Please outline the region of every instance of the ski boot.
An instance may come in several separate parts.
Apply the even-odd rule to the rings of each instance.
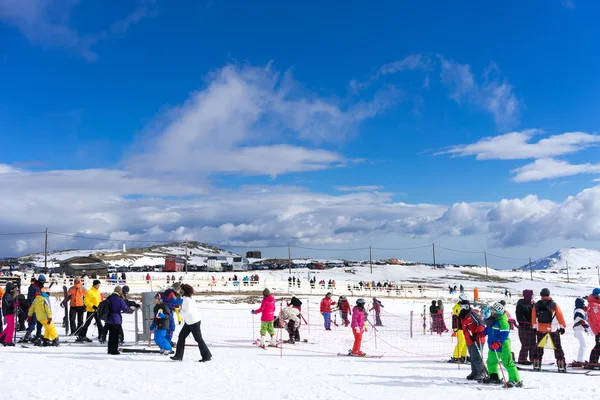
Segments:
[[[295,340],[292,338],[287,341],[285,342],[291,344],[295,344]]]
[[[270,340],[269,347],[278,347],[277,344],[277,343],[275,335],[272,335]]]
[[[51,344],[52,346],[57,347],[60,345],[59,339],[57,338],[55,339],[51,342]]]
[[[18,342],[19,343],[26,343],[30,341],[31,339],[31,335],[28,331]]]
[[[41,346],[44,347],[48,347],[52,346],[52,341],[51,341],[48,339],[42,339]]]
[[[499,379],[499,377],[497,373],[492,373],[487,377],[482,379],[482,383],[487,384],[501,384],[504,382],[503,381]]]
[[[566,363],[564,359],[562,360],[557,360],[557,362],[558,372],[562,373],[566,373],[567,372],[566,367]]]
[[[450,363],[458,363],[460,359],[458,358],[451,357],[451,359],[447,362]]]
[[[521,381],[517,382],[507,382],[507,384],[506,384],[508,388],[522,388],[523,386],[523,382]]]
[[[541,360],[533,360],[533,370],[536,371],[541,371]]]

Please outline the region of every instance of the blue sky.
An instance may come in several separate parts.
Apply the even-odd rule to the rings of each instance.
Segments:
[[[3,186],[27,199],[5,209],[8,230],[20,231],[46,227],[58,232],[83,233],[126,240],[168,240],[189,237],[208,242],[259,245],[289,243],[336,248],[384,243],[386,247],[408,247],[436,241],[462,249],[492,249],[509,256],[545,255],[565,246],[593,246],[600,235],[600,212],[592,200],[600,198],[597,125],[599,121],[600,57],[597,48],[600,29],[594,18],[600,10],[597,2],[558,0],[489,4],[478,1],[448,2],[349,2],[286,4],[266,0],[259,5],[235,1],[132,0],[110,3],[69,0],[0,0],[0,148]],[[36,239],[0,242],[5,253],[33,252],[39,244]],[[75,241],[56,245],[81,246]],[[457,253],[457,261],[469,259]]]

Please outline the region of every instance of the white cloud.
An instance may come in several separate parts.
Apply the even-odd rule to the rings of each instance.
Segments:
[[[401,60],[385,64],[379,68],[375,74],[370,77],[366,82],[359,82],[356,80],[351,80],[350,85],[351,89],[357,92],[367,88],[376,81],[388,75],[395,74],[402,71],[417,70],[424,71],[429,69],[432,63],[428,56],[421,54],[411,54]],[[427,80],[427,87],[429,84]]]
[[[600,164],[590,164],[590,163],[575,165],[571,164],[567,161],[548,158],[536,160],[532,163],[526,165],[511,171],[515,175],[513,179],[516,182],[526,182],[570,176],[582,174],[600,173]]]
[[[537,158],[545,158],[575,153],[581,150],[600,144],[600,136],[583,132],[568,132],[541,139],[534,143],[529,143],[533,137],[542,133],[542,130],[533,129],[517,132],[512,132],[497,136],[484,138],[473,144],[453,146],[436,154],[449,154],[459,156],[470,156],[475,155],[478,160],[502,159],[507,160]]]
[[[378,185],[364,185],[362,186],[341,186],[335,187],[336,190],[346,192],[365,192],[382,190],[384,186]]]
[[[513,86],[507,82],[506,78],[502,76],[499,69],[495,63],[491,63],[489,67],[484,71],[481,81],[477,81],[469,65],[457,63],[440,56],[441,62],[441,79],[450,91],[450,97],[459,103],[466,102],[474,105],[492,114],[497,125],[503,127],[515,125],[519,119],[519,113],[523,106],[521,102],[514,93]]]

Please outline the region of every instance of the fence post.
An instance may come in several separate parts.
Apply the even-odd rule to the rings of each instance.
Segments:
[[[410,314],[410,337],[413,338],[413,312],[411,309]]]
[[[138,345],[139,340],[138,336],[139,336],[138,317],[138,313],[139,309],[136,308],[135,312],[134,313],[135,334],[135,345]]]

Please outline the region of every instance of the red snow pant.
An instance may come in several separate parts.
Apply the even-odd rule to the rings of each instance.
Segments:
[[[5,329],[0,334],[0,342],[5,343],[12,343],[13,341],[14,332],[15,328],[15,314],[11,314],[6,316],[5,317],[7,324]]]
[[[534,357],[534,348],[536,347],[537,343],[536,333],[535,329],[531,328],[530,325],[524,322],[519,323],[518,333],[521,346],[517,362],[522,362],[533,361]]]
[[[342,311],[341,314],[343,320],[344,326],[348,326],[350,323],[349,319],[348,318],[348,312],[346,312]]]
[[[358,334],[355,329],[353,329],[354,339],[354,345],[352,349],[352,353],[355,354],[359,354],[361,351],[362,333],[362,329]]]
[[[559,361],[565,361],[565,356],[564,352],[562,348],[560,334],[557,332],[551,332],[549,334],[552,341],[555,347],[554,351],[556,360]],[[536,332],[537,339],[537,343],[534,349],[534,360],[538,360],[541,362],[544,352],[544,347],[539,347],[537,344],[549,333],[543,332]]]

